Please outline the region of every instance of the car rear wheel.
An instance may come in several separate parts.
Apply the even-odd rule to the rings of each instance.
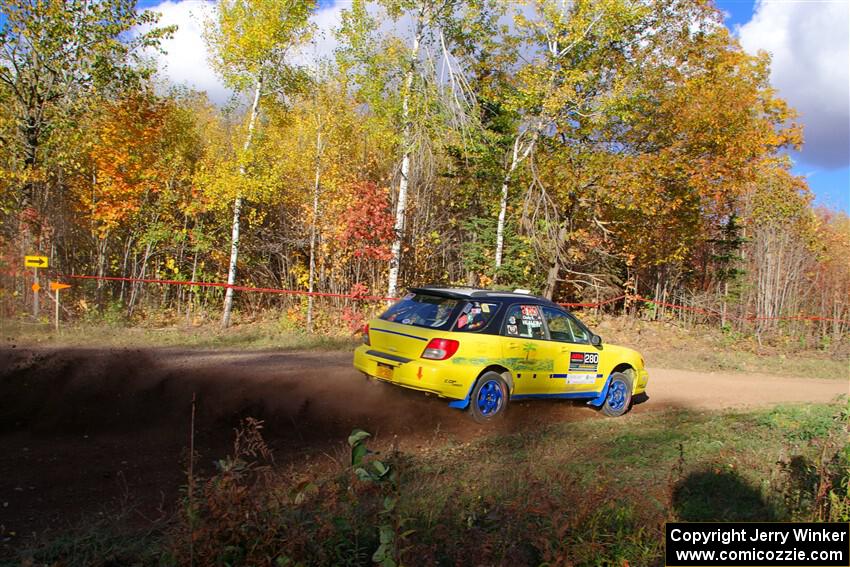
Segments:
[[[501,418],[506,410],[509,398],[507,385],[501,375],[492,371],[488,371],[479,378],[471,394],[470,401],[470,414],[477,423],[488,423]]]
[[[602,413],[610,417],[617,417],[626,413],[630,408],[632,400],[632,393],[633,387],[632,380],[628,375],[618,372],[611,375],[608,391],[606,395],[605,401],[601,408]]]

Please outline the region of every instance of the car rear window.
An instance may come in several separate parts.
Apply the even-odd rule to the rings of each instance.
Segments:
[[[486,327],[498,311],[499,303],[471,301],[465,303],[455,323],[455,331],[468,332],[473,332],[478,331]]]
[[[454,310],[460,300],[432,295],[411,293],[401,299],[379,317],[384,320],[407,325],[430,328],[443,328],[447,325]]]

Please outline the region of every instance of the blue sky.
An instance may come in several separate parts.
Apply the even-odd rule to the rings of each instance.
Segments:
[[[850,213],[850,76],[850,41],[848,31],[850,20],[850,0],[716,0],[716,6],[726,14],[725,23],[749,53],[764,49],[772,55],[771,84],[799,113],[806,142],[801,152],[792,152],[793,171],[807,179],[818,204]],[[205,0],[139,0],[139,8],[153,8],[163,13],[161,24],[178,24],[180,29],[175,39],[165,46],[169,54],[160,61],[165,67],[165,76],[178,83],[187,83],[208,92],[213,100],[221,103],[229,96],[207,64],[200,23],[201,15],[209,13],[213,3]],[[350,0],[319,0],[315,20],[319,29],[328,31],[338,25],[341,8],[350,4]],[[334,41],[327,32],[319,51],[329,52]]]
[[[755,2],[751,0],[721,0],[716,2],[717,7],[727,14],[726,24],[731,28],[736,25],[742,25],[750,21],[753,15],[755,6]]]
[[[806,144],[801,152],[794,152],[790,155],[794,161],[794,172],[806,177],[815,196],[815,203],[824,205],[850,213],[850,140],[843,136],[834,142],[840,147],[836,152],[843,155],[843,160],[837,158],[824,165],[816,155],[812,155],[810,144]],[[765,10],[771,2],[762,2],[760,7],[753,0],[720,0],[715,3],[726,15],[725,24],[738,36],[741,29],[753,20],[757,8]],[[797,18],[815,17],[811,13],[829,2],[790,2],[798,5]],[[840,100],[835,104],[844,106],[845,112],[850,106],[850,87],[845,78],[843,86],[836,92]],[[811,118],[801,111],[805,139],[814,135],[812,128],[822,128],[825,124],[806,119]],[[779,94],[794,103],[793,93],[783,91],[782,85],[778,85]],[[842,22],[843,33],[847,34],[848,19],[845,15]],[[819,39],[826,45],[832,43],[832,39],[828,36]],[[847,65],[846,41],[843,65]],[[788,71],[793,75],[795,70],[793,67]],[[819,38],[811,38],[815,44]],[[842,3],[847,7],[847,0]],[[844,118],[845,124],[847,119],[845,114]]]

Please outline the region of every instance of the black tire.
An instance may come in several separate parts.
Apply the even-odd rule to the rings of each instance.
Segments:
[[[601,412],[608,417],[618,417],[628,412],[632,404],[632,396],[633,384],[632,380],[627,374],[616,372],[611,375],[608,391],[604,402],[601,408]]]
[[[501,375],[493,371],[487,371],[479,377],[470,395],[469,413],[476,422],[484,424],[491,423],[500,419],[504,416],[509,400],[509,391],[505,381]]]

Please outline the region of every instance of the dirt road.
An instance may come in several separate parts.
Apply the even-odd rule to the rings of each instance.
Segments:
[[[351,367],[349,352],[199,351],[171,349],[8,349],[0,350],[0,542],[8,549],[35,534],[76,523],[81,517],[127,507],[143,523],[167,512],[179,494],[189,437],[192,397],[196,399],[195,441],[203,468],[210,471],[213,460],[228,454],[234,428],[243,417],[250,416],[265,420],[265,435],[279,463],[296,462],[302,458],[344,460],[343,443],[350,430],[357,426],[372,432],[380,444],[395,439],[402,450],[413,450],[424,445],[493,434],[495,430],[481,428],[439,399],[385,385],[369,383]],[[674,407],[695,410],[734,408],[789,402],[827,402],[848,391],[848,379],[787,378],[758,375],[701,373],[651,368],[648,401],[633,408],[636,414]],[[546,423],[604,418],[582,404],[559,401],[535,401],[513,404],[495,432],[537,428]]]

